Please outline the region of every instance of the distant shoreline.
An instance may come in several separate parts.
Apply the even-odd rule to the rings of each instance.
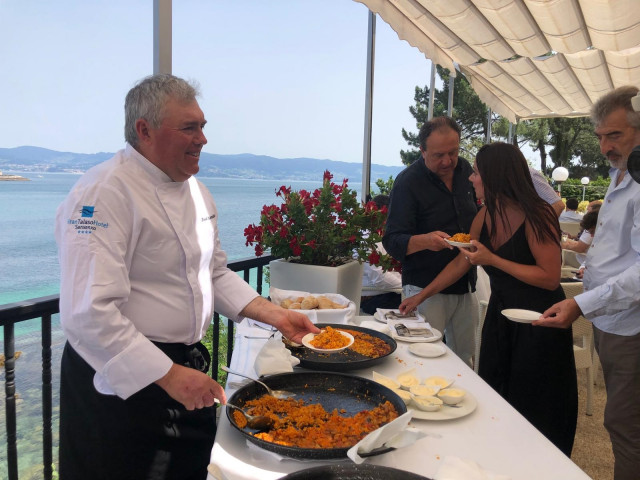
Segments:
[[[0,181],[30,181],[30,179],[28,178],[17,175],[5,175],[0,173]]]

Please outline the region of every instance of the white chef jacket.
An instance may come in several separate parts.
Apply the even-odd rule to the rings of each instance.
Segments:
[[[112,158],[84,174],[57,210],[55,232],[61,269],[60,311],[62,327],[71,345],[96,371],[94,386],[102,393],[116,394],[124,399],[165,375],[172,365],[171,360],[151,342],[194,344],[204,336],[215,310],[226,317],[240,321],[239,312],[258,295],[244,280],[226,267],[227,257],[220,245],[217,226],[217,210],[212,196],[205,186],[193,177],[184,182],[175,182],[133,148],[128,144]]]

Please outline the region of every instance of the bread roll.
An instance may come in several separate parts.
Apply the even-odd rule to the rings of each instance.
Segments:
[[[293,300],[289,299],[286,299],[282,301],[280,305],[282,305],[280,306],[286,309],[289,309],[291,304],[294,303]]]
[[[295,303],[290,304],[289,309],[301,309],[301,303],[297,302],[293,302]]]
[[[319,305],[318,309],[341,309],[346,308],[347,305],[342,305],[335,302],[326,297],[323,296],[318,298]]]
[[[318,308],[319,303],[317,298],[313,296],[308,296],[304,298],[304,299],[301,303],[302,309],[307,310],[315,309]]]
[[[319,305],[318,309],[333,309],[333,302],[329,299],[325,297],[321,297],[318,299]]]

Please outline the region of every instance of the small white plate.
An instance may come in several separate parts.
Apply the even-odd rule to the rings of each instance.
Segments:
[[[403,319],[404,318],[399,318],[395,320],[390,320],[393,321],[405,321],[411,323],[411,324],[417,321],[421,321],[420,322],[424,321],[424,317],[418,313],[415,317],[410,317]],[[388,323],[388,319],[384,318],[384,316],[379,312],[374,312],[373,317],[376,321],[387,324]]]
[[[446,353],[446,349],[443,345],[439,345],[430,343],[416,343],[409,346],[408,349],[413,354],[421,357],[432,358],[438,357],[443,355]]]
[[[404,315],[400,314],[399,310],[395,309],[386,309],[378,308],[374,314],[374,318],[381,322],[396,321],[403,321],[407,322],[424,321],[424,317],[416,310],[408,315]]]
[[[349,343],[343,347],[332,349],[326,349],[318,348],[314,346],[310,343],[317,334],[311,333],[307,334],[303,337],[301,341],[303,345],[311,350],[321,353],[330,353],[339,352],[351,346],[354,342],[354,337],[350,334],[346,332],[340,330],[338,332],[349,339]]]
[[[510,320],[515,322],[522,323],[531,323],[536,320],[540,318],[542,314],[534,311],[521,309],[506,309],[501,311],[502,314]]]
[[[477,407],[477,400],[472,394],[467,391],[464,399],[455,407],[442,406],[440,410],[433,412],[419,410],[411,404],[407,407],[413,412],[412,419],[431,420],[439,421],[444,420],[450,420],[466,416],[472,413]]]
[[[438,330],[432,327],[431,328],[432,333],[433,331],[433,336],[429,337],[405,337],[397,335],[397,334],[394,328],[390,327],[389,330],[393,339],[397,341],[412,343],[425,343],[436,342],[442,338],[442,333]]]
[[[474,246],[471,243],[457,242],[446,239],[445,240],[446,242],[453,246],[464,248],[470,248]]]

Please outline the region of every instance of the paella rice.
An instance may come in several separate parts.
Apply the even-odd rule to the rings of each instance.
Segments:
[[[278,399],[269,395],[265,395],[260,398],[246,402],[245,406],[252,415],[265,415],[274,420],[274,425],[270,430],[254,434],[255,437],[272,443],[303,448],[347,448],[354,445],[369,433],[386,424],[398,417],[398,413],[393,405],[387,401],[371,409],[359,412],[352,416],[343,416],[344,410],[328,412],[319,404],[305,404],[304,400],[286,399]]]
[[[322,332],[314,337],[309,343],[319,349],[334,349],[344,347],[351,341],[348,338],[341,334],[340,331],[327,326]]]
[[[247,420],[243,413],[239,412],[241,411],[234,410],[231,415],[234,421],[238,427],[243,428],[247,426]]]
[[[343,331],[350,334],[354,337],[354,343],[348,348],[359,354],[372,358],[378,358],[391,352],[391,346],[383,340],[366,333],[358,331],[346,329],[340,329]]]
[[[451,236],[448,240],[456,242],[465,243],[469,243],[470,241],[470,234],[460,233],[456,233],[455,235]]]

